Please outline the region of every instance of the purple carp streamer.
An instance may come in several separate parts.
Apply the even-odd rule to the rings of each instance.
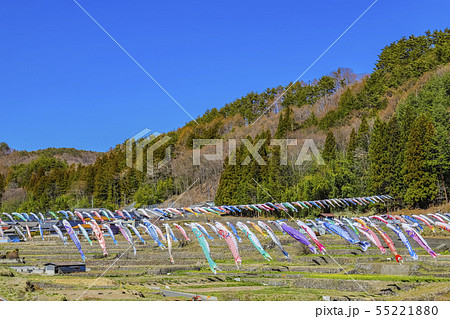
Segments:
[[[409,236],[414,240],[423,248],[434,258],[436,259],[437,255],[431,248],[425,240],[414,228],[409,225],[405,224],[401,224],[403,228]]]
[[[134,255],[136,255],[136,248],[135,248],[133,239],[130,232],[129,232],[128,228],[124,227],[121,222],[117,222],[116,225],[119,229],[122,234],[127,241],[132,247],[133,249]]]
[[[417,261],[418,257],[416,253],[413,249],[411,245],[406,237],[401,230],[397,227],[390,224],[386,224],[386,226],[394,232],[400,239],[407,249],[413,259]]]
[[[82,249],[81,244],[78,238],[69,222],[67,220],[63,220],[63,224],[67,232],[72,240],[79,251],[82,259],[84,262],[86,259],[84,253]]]
[[[301,243],[305,245],[309,248],[312,253],[316,254],[318,253],[316,248],[311,244],[305,236],[295,229],[288,225],[284,222],[280,222],[280,224],[284,231],[289,235]]]

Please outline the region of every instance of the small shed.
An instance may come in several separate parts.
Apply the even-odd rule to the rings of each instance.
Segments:
[[[79,272],[84,272],[86,271],[86,267],[85,263],[82,263],[74,262],[72,263],[47,263],[43,266],[45,266],[45,272],[48,273],[61,274]]]
[[[10,227],[5,229],[5,227],[3,227],[4,231],[4,235],[5,235],[6,242],[20,242],[20,238],[19,236],[11,226]],[[2,242],[4,242],[3,239]]]

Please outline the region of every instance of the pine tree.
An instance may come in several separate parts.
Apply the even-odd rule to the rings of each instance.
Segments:
[[[370,145],[369,149],[370,169],[370,190],[377,194],[381,194],[385,193],[386,187],[386,169],[388,168],[389,162],[388,158],[389,154],[387,153],[386,130],[385,124],[377,117],[374,123],[373,132],[372,130]]]
[[[353,162],[356,148],[357,146],[357,136],[356,132],[354,128],[352,128],[347,149],[347,160],[351,162]]]
[[[357,132],[357,138],[356,144],[357,146],[354,152],[354,157],[355,159],[352,166],[352,170],[356,173],[357,179],[355,180],[356,192],[357,194],[368,193],[369,184],[370,176],[369,178],[370,169],[370,165],[368,152],[370,137],[370,133],[367,118],[363,117],[360,125]]]
[[[356,107],[356,100],[352,92],[348,87],[342,94],[340,97],[338,107],[340,108],[340,112],[343,114],[347,115],[350,111]]]
[[[238,204],[235,197],[238,192],[238,181],[237,171],[239,163],[237,162],[238,158],[238,150],[236,150],[236,165],[229,162],[229,157],[226,158],[224,164],[224,168],[220,177],[218,189],[216,193],[215,200],[215,205],[229,205]]]
[[[404,197],[405,202],[409,205],[425,208],[433,201],[437,194],[437,178],[435,173],[433,173],[430,163],[430,157],[435,130],[431,120],[426,116],[422,114],[414,121],[406,146],[403,170],[404,182],[406,186],[406,191]]]
[[[414,122],[417,117],[417,115],[413,108],[410,104],[411,101],[408,99],[405,105],[400,105],[399,108],[399,119],[401,130],[401,135],[402,143],[406,145],[410,132],[411,128]]]
[[[328,163],[335,160],[336,158],[336,143],[334,135],[331,131],[328,131],[324,147],[322,154],[323,159]]]
[[[370,135],[368,123],[366,117],[363,117],[360,125],[358,129],[357,139],[358,141],[358,147],[362,149],[364,152],[368,152],[369,146]]]
[[[281,195],[281,191],[283,187],[283,178],[282,171],[280,163],[281,160],[280,155],[280,146],[276,146],[272,148],[271,156],[269,160],[268,167],[268,175],[267,184],[263,185],[266,190],[264,198],[268,201],[273,201],[274,198],[280,200]]]
[[[287,132],[290,132],[295,130],[299,128],[299,125],[295,121],[293,112],[290,106],[286,106],[280,115],[276,133],[275,134],[274,138],[279,139],[286,138],[287,136]]]
[[[400,134],[400,127],[395,114],[389,121],[386,126],[386,134],[387,146],[385,152],[388,159],[388,166],[386,172],[386,177],[387,183],[386,192],[392,196],[396,197],[400,197],[403,192],[402,165],[404,148]]]

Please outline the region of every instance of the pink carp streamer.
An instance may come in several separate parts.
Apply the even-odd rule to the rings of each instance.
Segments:
[[[226,229],[221,223],[217,222],[216,223],[216,227],[218,230],[219,235],[224,239],[233,255],[237,269],[241,269],[240,268],[242,261],[241,256],[240,258],[239,251],[237,241],[233,234]]]
[[[370,226],[376,230],[380,235],[386,243],[390,249],[395,258],[398,263],[403,262],[403,260],[402,256],[397,253],[395,246],[391,238],[377,225],[373,223]]]
[[[95,235],[96,236],[101,247],[103,252],[103,256],[105,257],[109,256],[108,255],[106,248],[106,243],[101,230],[99,226],[95,220],[93,218],[89,223],[91,226]]]
[[[170,233],[170,226],[167,224],[165,224],[166,234],[168,248],[168,252],[170,259],[171,263],[174,264],[174,261],[172,253],[172,241]]]
[[[308,235],[311,239],[316,245],[321,253],[324,254],[326,251],[325,247],[320,243],[317,237],[312,229],[305,223],[299,220],[296,221],[296,222],[298,226],[300,226]]]
[[[33,240],[31,234],[30,229],[28,225],[26,225],[27,234],[29,238],[29,240]]]
[[[359,221],[361,221],[358,223],[354,223],[354,226],[361,232],[371,241],[372,241],[377,248],[383,253],[387,252],[386,251],[386,250],[377,236],[371,229],[367,227],[364,221],[360,220]]]
[[[173,225],[181,232],[184,238],[188,241],[190,241],[190,239],[187,234],[183,227],[175,223]]]
[[[438,222],[436,222],[435,225],[442,229],[450,232],[450,225],[446,223]]]
[[[424,218],[421,216],[415,215],[413,215],[411,216],[418,220],[422,222],[428,226],[433,232],[435,232],[434,228],[429,222],[426,218]]]

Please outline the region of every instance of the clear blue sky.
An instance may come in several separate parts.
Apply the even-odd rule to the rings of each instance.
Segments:
[[[50,147],[72,147],[89,150],[104,151],[147,127],[156,131],[167,132],[183,125],[191,119],[107,37],[72,0],[4,1],[0,4],[0,141],[5,141],[15,149],[33,150]],[[170,92],[195,118],[209,108],[220,107],[251,91],[259,91],[295,80],[374,0],[261,1],[235,0],[220,1],[78,0],[80,4]],[[338,67],[349,67],[358,73],[370,73],[382,47],[404,36],[449,27],[450,1],[418,1],[380,0],[302,79],[306,81],[327,74]]]

